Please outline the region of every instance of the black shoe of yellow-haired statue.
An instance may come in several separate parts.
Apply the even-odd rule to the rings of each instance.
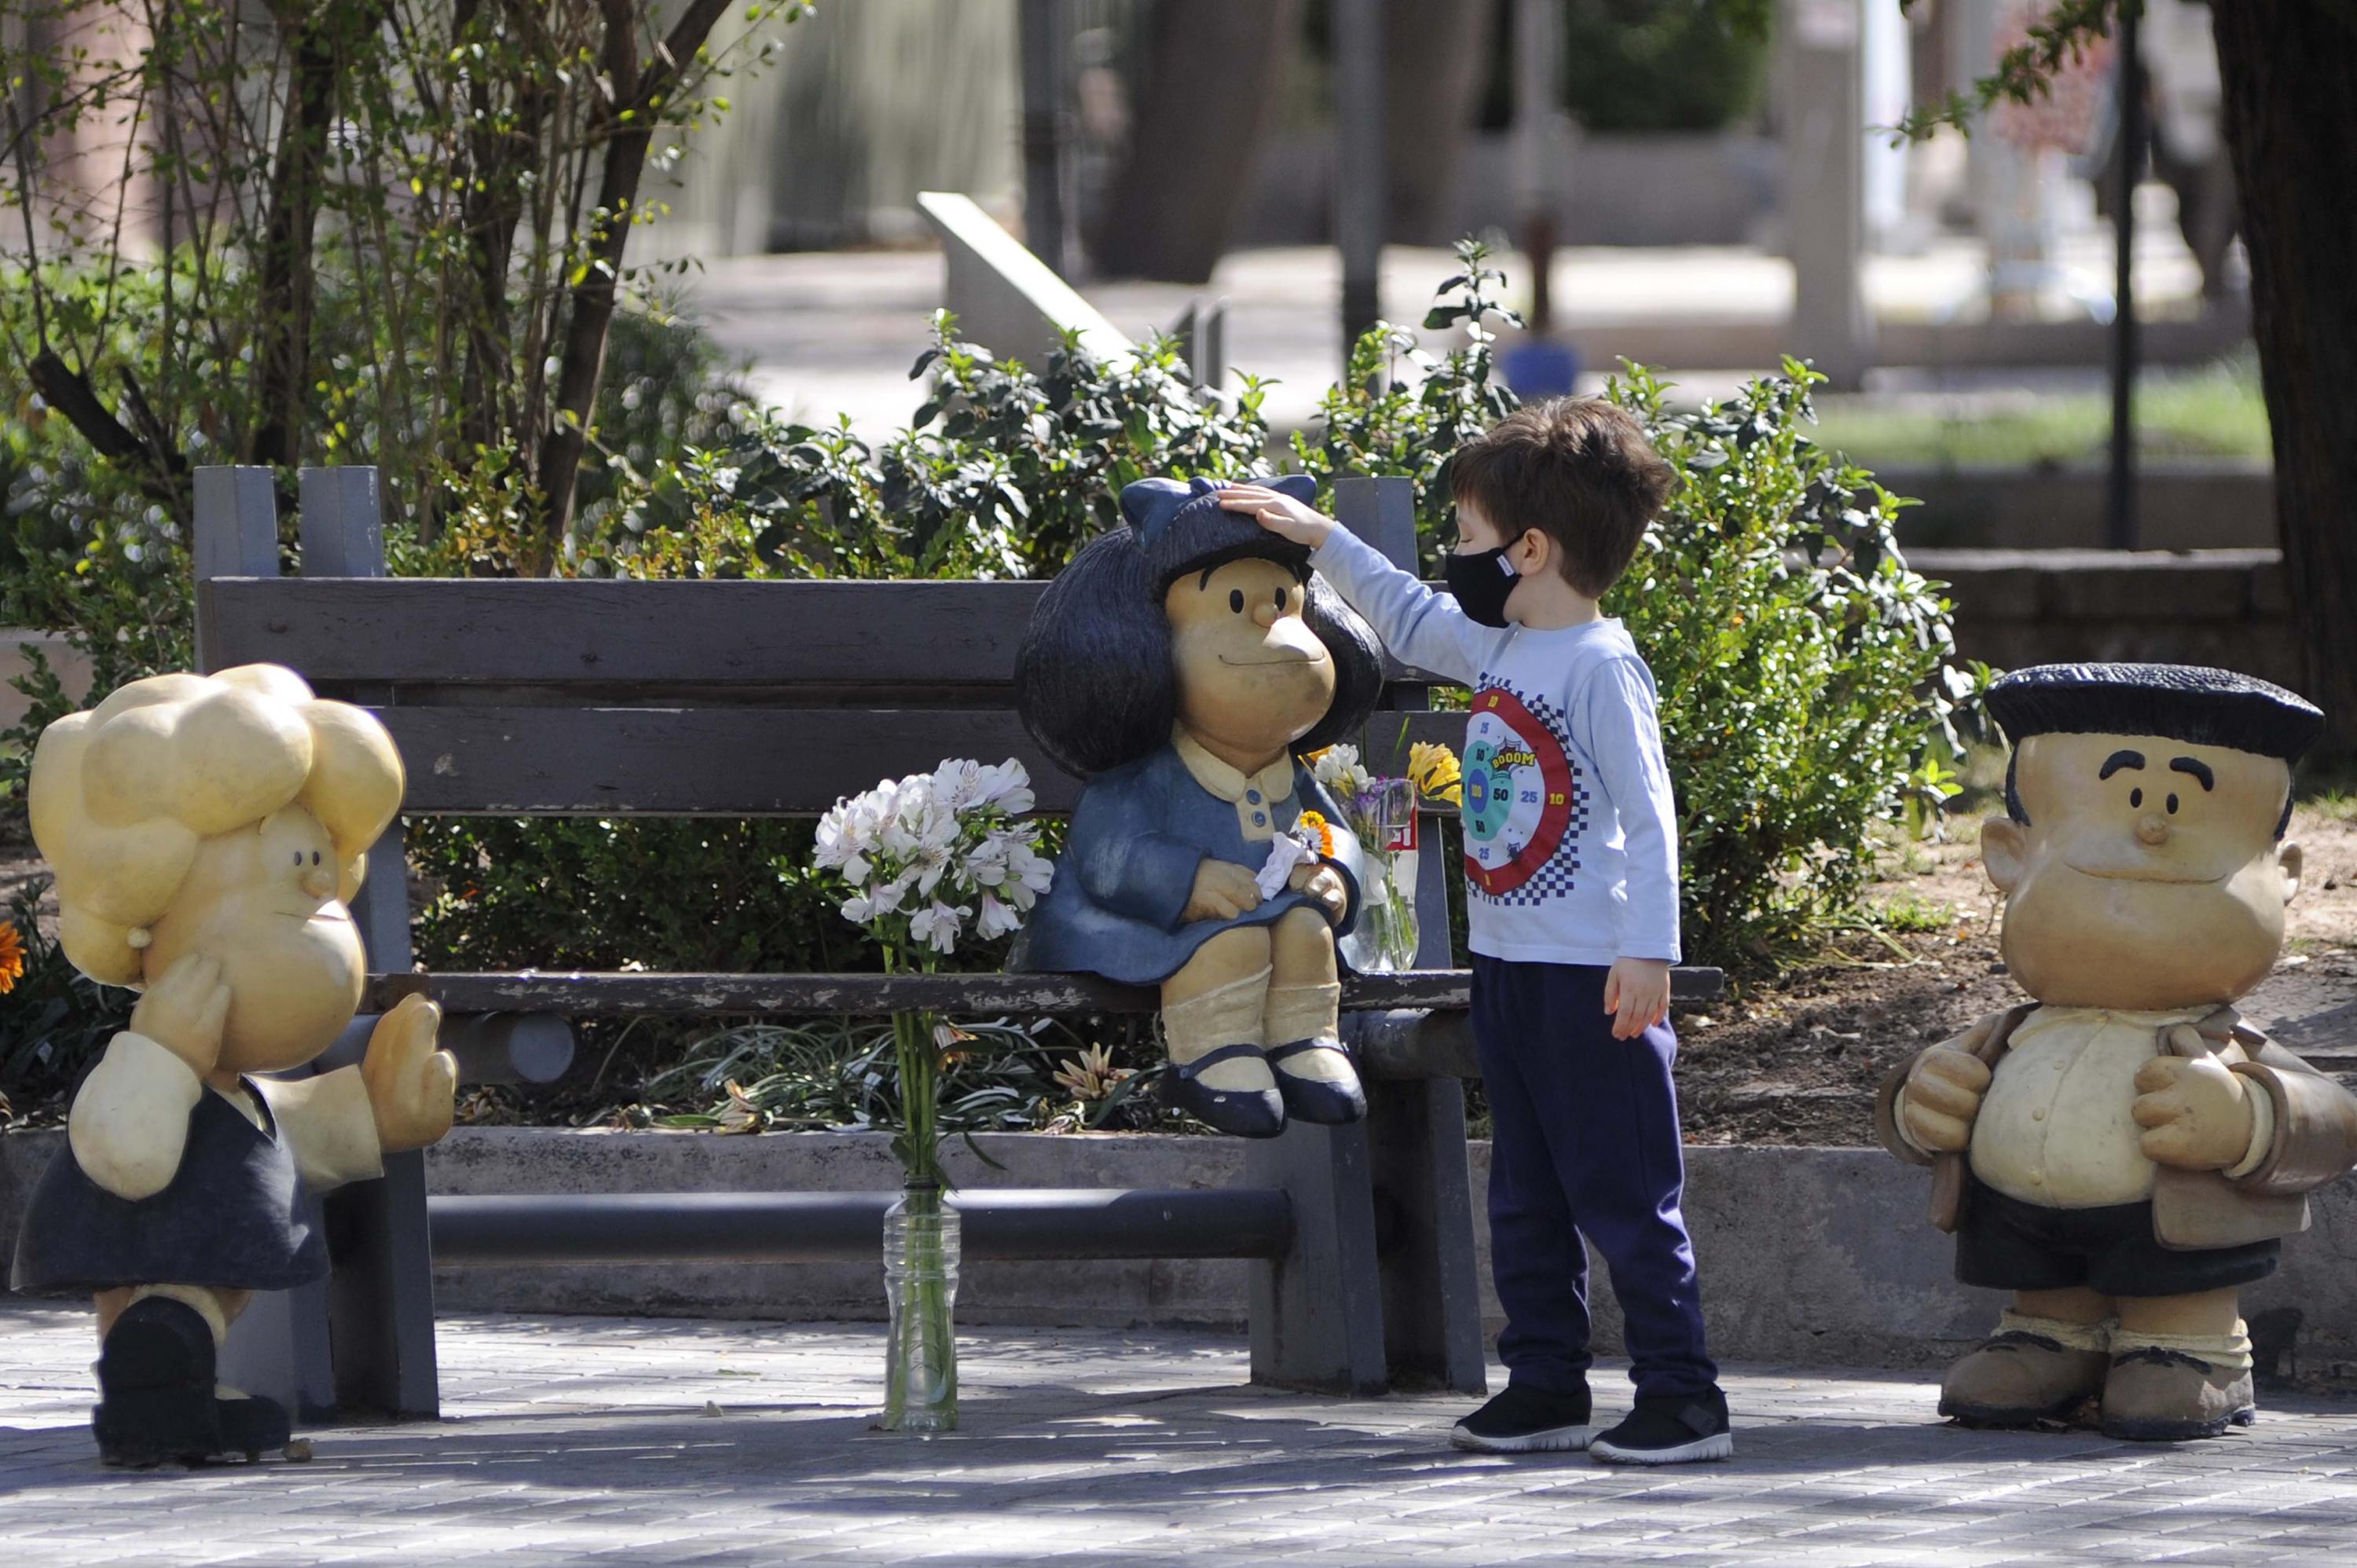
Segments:
[[[167,1463],[195,1465],[234,1455],[251,1459],[287,1444],[290,1425],[284,1409],[266,1398],[219,1399],[215,1388],[215,1350],[210,1328],[199,1313],[183,1302],[156,1295],[135,1303],[119,1316],[103,1341],[98,1369],[102,1402],[94,1409],[92,1426],[102,1461],[110,1466],[145,1468]]]

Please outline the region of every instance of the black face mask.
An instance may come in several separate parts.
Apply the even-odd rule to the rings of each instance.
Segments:
[[[1519,575],[1507,559],[1507,546],[1477,553],[1450,553],[1444,558],[1444,579],[1469,618],[1481,625],[1502,628],[1511,624],[1505,613],[1506,602],[1519,583]]]

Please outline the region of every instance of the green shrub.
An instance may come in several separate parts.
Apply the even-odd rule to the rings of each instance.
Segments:
[[[1589,130],[1603,132],[1699,132],[1723,129],[1746,117],[1758,103],[1765,79],[1770,45],[1765,27],[1747,5],[1730,5],[1727,0],[1566,0],[1564,7],[1565,95],[1570,113]]]
[[[61,1112],[67,1096],[116,1031],[127,1026],[135,993],[90,982],[76,971],[55,942],[43,935],[37,918],[38,905],[48,884],[37,877],[20,886],[11,897],[5,925],[13,932],[20,970],[0,995],[0,1127],[36,1111]]]
[[[1248,384],[1231,413],[1193,395],[1173,341],[1161,338],[1114,361],[1097,360],[1069,337],[1037,371],[955,338],[953,317],[936,313],[933,345],[916,360],[911,378],[932,372],[935,391],[906,431],[877,448],[846,431],[752,419],[727,446],[687,451],[587,517],[568,544],[568,562],[580,574],[635,576],[1022,576],[1051,575],[1099,531],[1116,521],[1119,489],[1146,474],[1235,476],[1261,464],[1267,436],[1260,391]]]
[[[1902,502],[1803,434],[1813,419],[1809,390],[1824,378],[1789,360],[1782,371],[1696,413],[1672,412],[1653,372],[1631,366],[1604,394],[1639,417],[1682,481],[1605,608],[1626,623],[1654,671],[1683,837],[1683,914],[1690,961],[1724,962],[1763,958],[1851,905],[1873,867],[1872,822],[1936,807],[1956,789],[1941,759],[1954,757],[1989,672],[1954,660],[1951,607],[1933,585],[1906,569],[1891,528]],[[1351,471],[1414,479],[1420,539],[1428,566],[1455,534],[1447,462],[1459,443],[1518,403],[1496,375],[1490,322],[1514,319],[1496,303],[1503,280],[1481,246],[1468,242],[1425,327],[1465,327],[1465,345],[1439,358],[1418,352],[1412,336],[1381,324],[1357,344],[1346,381],[1327,395],[1317,433],[1296,436],[1297,459],[1323,481]],[[1404,361],[1422,374],[1413,384],[1391,380]]]

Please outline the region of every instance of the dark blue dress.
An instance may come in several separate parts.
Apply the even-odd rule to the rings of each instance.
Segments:
[[[1235,803],[1207,789],[1191,774],[1174,746],[1167,746],[1147,757],[1095,776],[1083,788],[1049,891],[1035,909],[1007,961],[1011,971],[1092,972],[1128,984],[1156,984],[1178,971],[1208,939],[1231,928],[1269,925],[1309,899],[1289,887],[1232,920],[1181,921],[1198,866],[1208,856],[1258,871],[1269,854],[1269,841],[1245,840]],[[1350,886],[1346,914],[1337,938],[1351,930],[1359,908],[1356,853],[1340,811],[1305,766],[1295,762],[1293,795],[1269,805],[1278,833],[1291,829],[1304,807],[1319,811],[1334,826],[1338,854],[1329,859]]]
[[[329,1265],[322,1236],[304,1218],[308,1206],[296,1163],[265,1101],[256,1093],[267,1128],[256,1128],[223,1095],[207,1089],[191,1111],[188,1139],[175,1177],[163,1190],[141,1199],[126,1199],[99,1186],[81,1170],[70,1145],[57,1152],[36,1189],[20,1228],[11,1285],[21,1294],[83,1295],[119,1286],[165,1283],[269,1291],[291,1288],[326,1278]]]

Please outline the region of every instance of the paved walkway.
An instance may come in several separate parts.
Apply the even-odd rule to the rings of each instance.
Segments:
[[[0,1304],[0,1535],[6,1568],[130,1563],[1156,1563],[1372,1564],[1542,1562],[2043,1564],[2084,1562],[2347,1564],[2357,1561],[2357,1403],[2279,1398],[2247,1434],[2178,1448],[2120,1444],[2092,1434],[1975,1434],[1935,1423],[1932,1388],[1911,1377],[1753,1368],[1730,1376],[1739,1454],[1728,1464],[1651,1472],[1604,1467],[1577,1455],[1504,1460],[1448,1448],[1457,1400],[1326,1401],[1249,1388],[1240,1343],[1210,1336],[990,1331],[964,1338],[965,1430],[926,1442],[868,1432],[882,1347],[877,1327],[547,1317],[462,1317],[441,1326],[447,1421],[315,1432],[313,1462],[139,1474],[102,1469],[85,1432],[90,1326],[86,1314]]]

